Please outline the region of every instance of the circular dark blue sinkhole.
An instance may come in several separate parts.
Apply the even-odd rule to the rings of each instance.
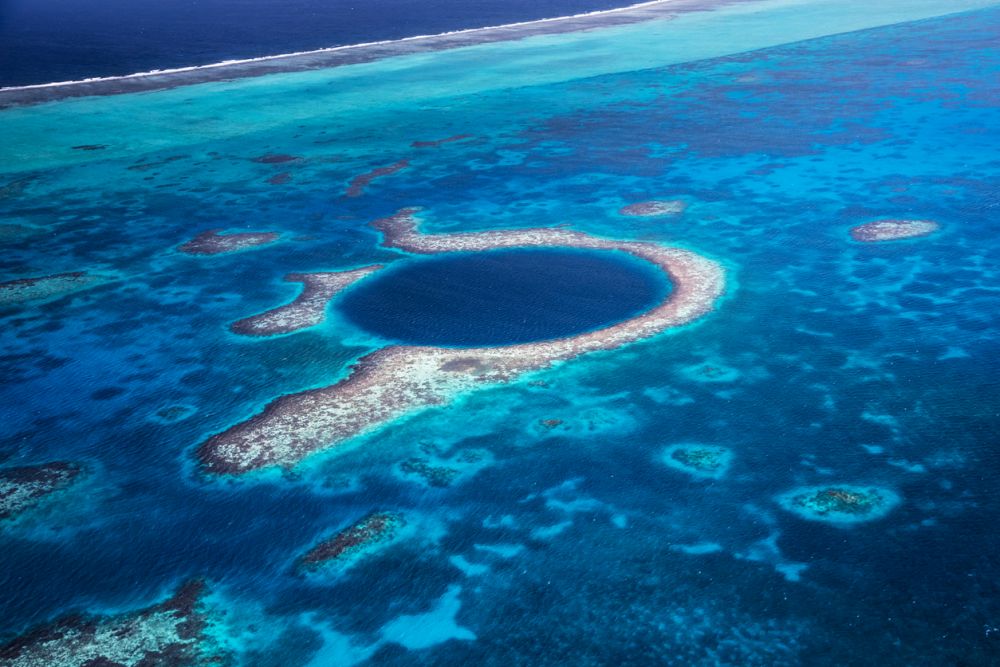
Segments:
[[[359,283],[343,294],[338,307],[349,320],[369,332],[400,343],[457,347],[506,345],[558,338],[598,329],[640,314],[662,301],[670,290],[670,282],[656,266],[619,251],[600,251],[544,248],[449,254],[403,260]]]

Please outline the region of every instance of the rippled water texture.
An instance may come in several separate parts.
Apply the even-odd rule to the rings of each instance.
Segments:
[[[744,3],[668,23],[612,29],[710,47],[769,34],[772,41],[694,61],[645,63],[625,45],[619,72],[600,49],[602,31],[387,60],[353,68],[208,84],[151,94],[78,100],[0,111],[0,282],[59,274],[0,300],[0,472],[51,462],[66,462],[26,476],[59,490],[0,526],[0,632],[4,642],[73,610],[106,615],[147,608],[141,624],[188,607],[183,581],[205,580],[203,649],[247,665],[991,665],[1000,656],[998,393],[1000,346],[997,209],[1000,174],[1000,9],[993,8],[815,38],[832,3],[777,2],[751,12]],[[430,408],[293,468],[222,479],[201,473],[194,454],[206,439],[260,412],[276,397],[332,385],[385,340],[353,324],[338,301],[315,326],[272,337],[238,335],[231,323],[294,301],[304,286],[284,276],[386,265],[386,274],[435,260],[384,247],[371,221],[415,205],[424,232],[447,233],[562,225],[591,235],[683,247],[724,265],[727,291],[711,313],[692,324],[613,350],[594,352]],[[936,221],[926,236],[867,244],[851,236],[855,226],[883,219]],[[622,215],[625,206],[652,201],[682,202],[655,216]],[[530,52],[543,65],[506,80],[505,68]],[[180,247],[210,229],[201,246],[218,254],[187,254]],[[844,2],[837,22],[856,21],[861,3]],[[379,283],[375,272],[337,298]]]
[[[607,0],[558,0],[523,2],[480,0],[474,3],[451,0],[382,0],[372,3],[351,3],[344,0],[202,0],[193,4],[164,1],[137,3],[124,0],[10,0],[4,3],[0,20],[0,86],[36,84],[214,63],[229,59],[259,57],[343,45],[409,37],[608,9],[625,4]]]

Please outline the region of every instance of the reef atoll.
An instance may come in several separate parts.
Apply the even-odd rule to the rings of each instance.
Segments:
[[[319,543],[312,548],[297,561],[297,569],[303,573],[310,573],[331,566],[348,567],[358,559],[393,541],[406,523],[402,515],[392,512],[374,512]]]
[[[243,232],[222,234],[216,229],[203,232],[177,248],[182,252],[193,255],[213,255],[234,252],[272,243],[278,239],[279,234],[275,232]]]
[[[103,277],[82,272],[71,272],[31,278],[24,278],[0,283],[0,307],[20,303],[31,300],[51,298],[89,287],[103,280]]]
[[[684,212],[687,206],[686,202],[682,200],[651,200],[623,206],[619,211],[620,215],[648,217],[678,215]]]
[[[0,469],[0,521],[12,519],[37,506],[53,494],[67,488],[76,482],[82,474],[81,466],[71,462],[57,461],[39,465]]]
[[[731,451],[725,447],[697,444],[680,444],[670,446],[665,449],[662,456],[663,462],[669,466],[698,477],[717,478],[723,477],[729,468],[732,457]]]
[[[882,517],[900,502],[899,496],[890,490],[877,487],[866,487],[842,484],[838,485],[799,488],[780,496],[777,501],[783,508],[806,519],[831,523],[855,523],[868,521]]]
[[[325,320],[327,304],[331,298],[358,280],[382,268],[382,265],[373,265],[347,271],[292,274],[285,276],[285,281],[302,283],[304,287],[298,297],[290,303],[254,316],[237,321],[230,326],[234,333],[250,336],[269,336],[289,333],[320,324]]]
[[[333,385],[280,397],[266,406],[262,412],[209,438],[197,449],[197,457],[206,473],[238,475],[270,466],[292,467],[312,453],[336,447],[356,436],[366,434],[395,419],[430,406],[446,404],[458,396],[491,385],[509,382],[527,371],[538,370],[592,351],[613,349],[690,323],[710,312],[725,289],[724,271],[719,264],[688,250],[647,242],[606,239],[563,228],[521,229],[430,235],[419,233],[414,215],[417,209],[406,209],[372,224],[383,234],[383,246],[417,254],[486,251],[495,249],[526,247],[564,247],[624,252],[655,265],[674,286],[659,304],[632,318],[598,330],[563,338],[502,347],[446,348],[427,346],[388,346],[372,352],[356,362],[347,378]]]
[[[941,228],[937,222],[926,220],[890,219],[883,219],[855,226],[850,231],[851,237],[855,240],[861,242],[879,242],[921,237],[929,235]]]
[[[207,650],[208,615],[201,609],[201,601],[206,589],[204,582],[195,581],[184,585],[170,599],[146,609],[113,616],[70,616],[32,630],[0,647],[0,662],[7,667],[130,667],[217,665],[224,663],[224,658]]]

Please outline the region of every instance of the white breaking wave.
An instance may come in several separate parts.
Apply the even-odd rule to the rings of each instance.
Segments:
[[[0,93],[7,92],[46,89],[101,82],[109,82],[156,76],[163,76],[232,66],[274,61],[289,58],[318,55],[433,39],[488,31],[539,25],[557,22],[609,15],[669,4],[673,0],[651,0],[617,8],[542,19],[451,31],[427,35],[421,35],[389,40],[383,40],[272,55],[241,59],[231,59],[209,64],[163,69],[156,69],[130,74],[88,78],[47,83],[16,86],[0,87]]]

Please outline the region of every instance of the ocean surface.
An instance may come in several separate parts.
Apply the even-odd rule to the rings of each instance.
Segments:
[[[399,263],[398,269],[387,271],[353,288],[340,299],[336,309],[355,325],[395,342],[463,347],[479,345],[505,345],[564,337],[596,329],[633,317],[659,303],[669,291],[669,283],[650,266],[620,254],[561,250],[498,250],[481,253],[468,253]]]
[[[200,0],[194,2],[111,0],[5,0],[0,5],[0,87],[65,81],[216,63],[226,60],[250,58],[519,22],[603,10],[630,4],[627,0],[379,0],[375,3],[340,0]]]
[[[194,577],[207,582],[215,652],[229,664],[284,667],[370,665],[996,665],[1000,659],[1000,386],[1000,156],[1000,6],[990,2],[767,0],[661,21],[404,57],[337,69],[216,82],[153,93],[86,98],[0,111],[0,282],[82,270],[101,279],[84,290],[0,307],[0,470],[56,460],[80,463],[82,480],[17,518],[0,523],[0,644],[72,612],[109,616],[149,607]],[[278,396],[334,384],[359,357],[386,344],[380,333],[355,325],[337,300],[323,324],[272,338],[237,336],[230,323],[292,301],[301,289],[283,278],[292,273],[435,261],[384,248],[370,222],[416,205],[426,233],[446,233],[562,225],[591,235],[683,247],[719,262],[726,270],[726,294],[696,323],[616,349],[586,355],[410,416],[290,469],[222,479],[199,471],[195,451],[207,438],[255,415]],[[406,516],[406,533],[341,569],[304,577],[294,565],[312,546],[376,510]],[[815,489],[881,489],[885,512],[853,523],[805,514],[788,499]],[[277,242],[215,257],[186,255],[178,247],[208,229],[279,232]],[[852,226],[884,218],[934,220],[941,230],[923,238],[868,244],[851,239]],[[683,213],[658,217],[621,216],[621,207],[648,200],[683,200]],[[725,462],[707,474],[679,463],[675,452],[701,448]],[[580,331],[607,317],[577,299],[561,303]],[[440,326],[431,283],[403,304]],[[370,180],[359,196],[347,196],[358,177],[403,161],[406,167]],[[458,471],[440,485],[411,464]],[[467,334],[458,316],[445,327],[452,341]],[[473,297],[485,312],[491,302],[478,282]]]

